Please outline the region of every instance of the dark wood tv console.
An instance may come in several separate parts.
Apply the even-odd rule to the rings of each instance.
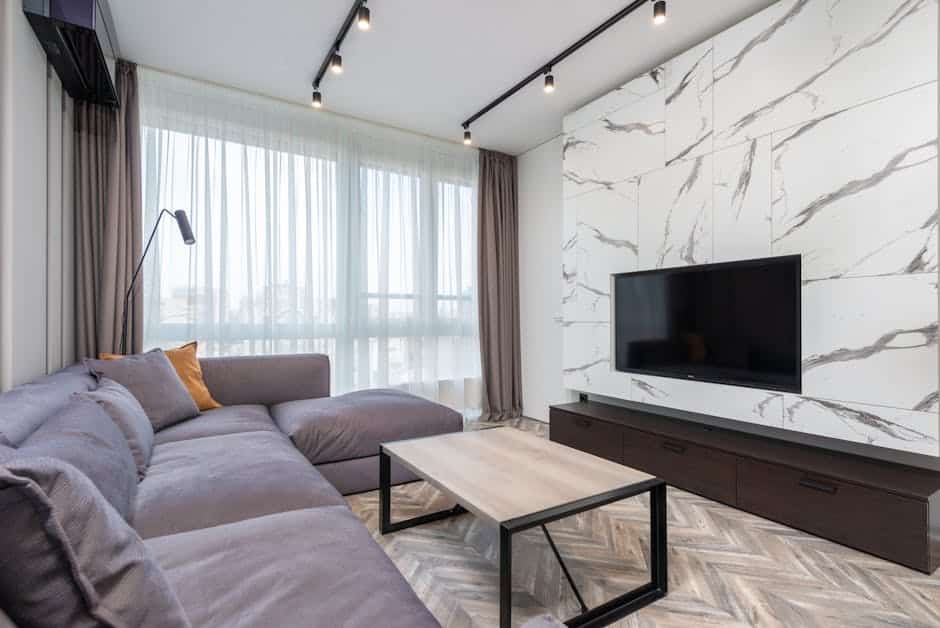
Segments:
[[[551,407],[550,436],[553,440],[664,478],[666,483],[929,574],[940,567],[940,472],[896,464],[677,419],[640,410],[588,401]]]

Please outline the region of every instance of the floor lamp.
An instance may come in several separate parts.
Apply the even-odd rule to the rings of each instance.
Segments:
[[[127,352],[127,326],[129,303],[134,290],[136,281],[161,221],[165,214],[176,220],[183,242],[187,245],[193,245],[195,240],[186,212],[182,210],[178,210],[172,213],[166,209],[162,209],[151,233],[139,262],[133,274],[125,297],[123,310],[120,353],[125,356]]]

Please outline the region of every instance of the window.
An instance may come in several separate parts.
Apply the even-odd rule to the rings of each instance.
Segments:
[[[399,387],[470,412],[479,407],[479,351],[476,290],[476,244],[475,153],[420,144],[430,141],[383,130],[379,140],[345,120],[341,129],[307,126],[318,115],[295,107],[152,72],[141,73],[144,221],[147,232],[162,208],[188,210],[197,242],[187,248],[170,229],[161,230],[145,267],[145,347],[170,346],[197,338],[203,355],[322,352],[331,356],[334,392],[371,387]]]

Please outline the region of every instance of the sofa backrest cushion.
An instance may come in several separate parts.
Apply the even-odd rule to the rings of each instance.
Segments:
[[[0,396],[0,443],[18,446],[48,418],[68,403],[73,393],[89,390],[95,386],[95,381],[85,368],[77,365],[56,373],[16,387]]]
[[[0,556],[0,605],[15,623],[22,626],[35,626],[176,628],[190,625],[165,576],[140,538],[104,498],[87,477],[71,465],[54,458],[31,458],[18,452],[11,457],[0,458],[0,509],[3,513],[5,544]]]
[[[108,378],[102,378],[97,389],[80,395],[98,404],[113,420],[123,434],[128,444],[135,463],[138,479],[143,479],[150,462],[154,443],[154,430],[146,413],[135,397],[123,386],[117,382]]]
[[[18,452],[24,456],[57,458],[72,465],[89,478],[105,498],[126,520],[130,518],[137,495],[137,475],[135,463],[126,439],[111,417],[93,401],[75,396],[68,404],[47,420],[18,447]]]
[[[272,405],[288,401],[326,397],[330,396],[330,364],[328,356],[320,354],[300,354],[294,355],[244,356],[205,358],[200,360],[205,381],[212,396],[223,405],[246,405],[253,404]]]
[[[85,363],[89,370],[99,378],[106,377],[116,381],[128,389],[136,398],[147,414],[155,431],[193,417],[199,414],[198,408],[165,354],[161,350],[157,349],[146,353],[133,355],[116,360],[98,360],[86,359]]]

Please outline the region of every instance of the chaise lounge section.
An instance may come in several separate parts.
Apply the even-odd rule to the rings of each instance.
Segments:
[[[459,413],[394,390],[329,398],[329,360],[320,354],[298,356],[213,358],[200,361],[211,395],[225,406],[155,432],[149,466],[137,486],[128,522],[135,529],[166,576],[192,626],[204,628],[250,626],[325,626],[419,628],[439,625],[364,526],[349,509],[340,493],[377,488],[377,448],[380,441],[462,429]],[[82,366],[75,366],[0,395],[0,447],[17,449],[76,394],[92,390],[98,385]],[[1,590],[0,607],[15,619]],[[295,443],[281,428],[293,430]],[[401,481],[412,478],[399,471]]]

